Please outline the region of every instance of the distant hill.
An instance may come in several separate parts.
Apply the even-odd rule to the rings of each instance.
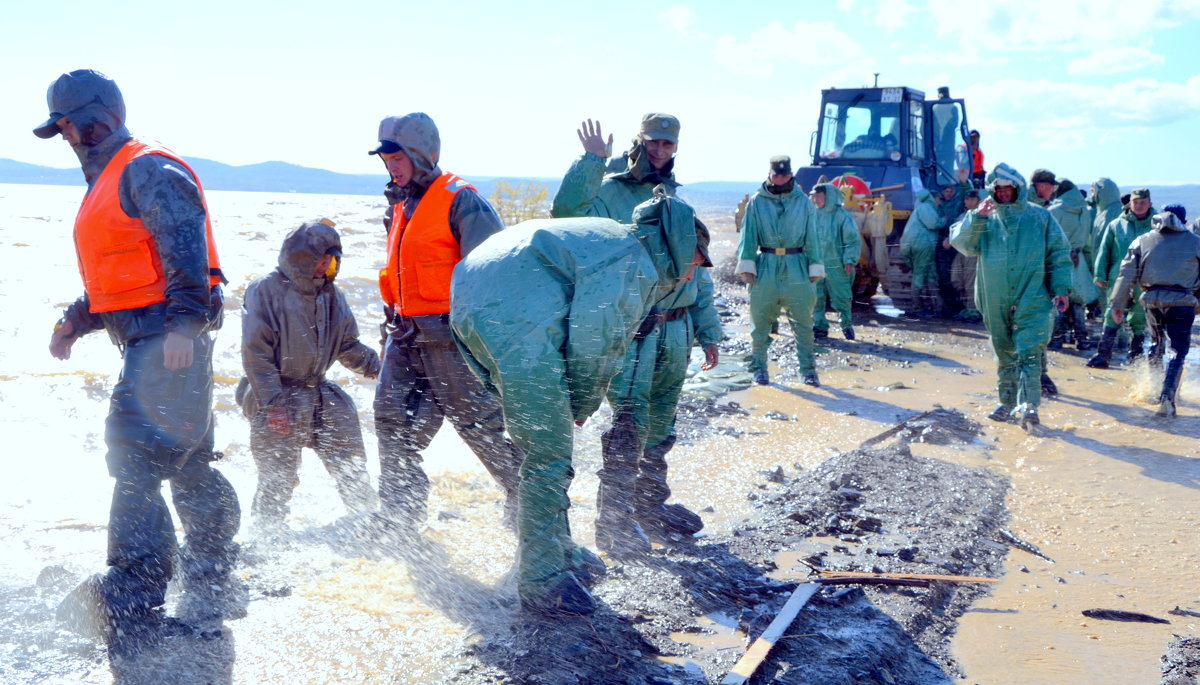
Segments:
[[[240,166],[235,166],[200,158],[187,159],[202,180],[206,189],[219,190],[366,195],[379,195],[386,180],[382,174],[345,174],[276,161]],[[684,184],[679,195],[702,213],[727,210],[736,206],[745,194],[756,192],[760,181],[707,181]],[[82,174],[78,168],[60,169],[41,166],[0,158],[0,183],[56,185],[84,185]],[[1200,185],[1150,186],[1156,207],[1174,202],[1182,204],[1189,209],[1189,216],[1200,216]],[[530,181],[545,185],[552,197],[561,182],[561,177],[484,177],[467,175],[485,197],[492,195],[499,180],[511,183]],[[1122,187],[1123,193],[1136,186]]]

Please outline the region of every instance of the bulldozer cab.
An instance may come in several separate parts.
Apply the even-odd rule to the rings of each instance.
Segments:
[[[904,191],[891,195],[898,209],[912,209],[912,195],[921,189],[958,183],[960,168],[970,172],[970,152],[966,112],[963,100],[950,98],[947,89],[939,89],[939,99],[926,101],[923,91],[905,87],[880,88],[827,89],[822,91],[821,112],[811,143],[812,165],[797,171],[798,181],[807,188],[811,188],[819,176],[830,178],[848,173],[861,177],[872,188],[902,186]]]

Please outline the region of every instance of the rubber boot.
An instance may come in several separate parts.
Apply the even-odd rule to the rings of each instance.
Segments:
[[[677,439],[671,434],[666,440],[645,450],[640,460],[634,498],[634,515],[652,541],[663,543],[674,543],[691,537],[705,527],[701,517],[681,504],[666,504],[671,493],[667,480],[668,466],[665,457]]]
[[[595,538],[597,547],[615,556],[643,554],[650,552],[651,548],[649,538],[634,517],[633,499],[638,471],[638,460],[642,452],[632,415],[627,412],[623,412],[614,418],[612,427],[601,436],[602,457],[602,467],[599,473],[598,513],[595,522]]]
[[[1047,345],[1047,350],[1061,350],[1065,341],[1066,334],[1065,315],[1062,313],[1058,313],[1055,318],[1052,336]]]
[[[1133,334],[1131,338],[1129,353],[1127,358],[1127,362],[1132,362],[1144,355],[1145,333]]]
[[[1159,399],[1160,403],[1156,415],[1166,417],[1176,417],[1175,399],[1177,394],[1178,386],[1183,369],[1183,360],[1176,356],[1167,366],[1164,376],[1162,388]]]
[[[1043,396],[1053,397],[1058,395],[1058,390],[1056,385],[1047,373],[1041,373],[1040,383]]]
[[[595,600],[586,588],[573,573],[567,572],[556,585],[545,593],[534,598],[520,597],[523,609],[548,617],[565,617],[585,615],[594,612],[596,607]]]
[[[1096,353],[1086,362],[1086,366],[1093,368],[1109,368],[1109,364],[1111,360],[1113,349],[1119,328],[1115,327],[1105,327],[1101,338],[1098,344]]]

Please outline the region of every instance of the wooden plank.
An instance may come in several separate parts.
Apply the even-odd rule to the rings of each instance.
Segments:
[[[777,641],[792,623],[805,603],[816,593],[820,586],[815,583],[800,583],[772,622],[734,666],[730,673],[721,681],[721,685],[742,685],[749,680],[767,656]]]
[[[904,580],[922,580],[973,583],[997,583],[998,579],[983,577],[930,574],[902,573],[878,573],[823,570],[819,572],[819,577],[826,578],[850,579],[855,578],[880,578]],[[791,573],[777,574],[785,578],[810,578],[809,574]]]

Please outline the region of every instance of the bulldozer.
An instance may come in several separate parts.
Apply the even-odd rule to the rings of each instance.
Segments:
[[[843,191],[846,209],[854,216],[863,237],[863,248],[854,285],[855,303],[865,303],[881,289],[899,310],[910,311],[917,305],[910,274],[900,254],[900,239],[906,222],[914,208],[916,194],[922,189],[936,190],[947,185],[956,185],[971,172],[972,159],[965,101],[951,97],[948,88],[939,88],[937,99],[927,100],[923,91],[907,87],[862,87],[823,89],[817,127],[810,139],[811,164],[795,170],[795,181],[807,190],[822,182],[831,182]],[[970,283],[959,285],[966,302]],[[743,210],[741,206],[735,224],[740,228]]]

